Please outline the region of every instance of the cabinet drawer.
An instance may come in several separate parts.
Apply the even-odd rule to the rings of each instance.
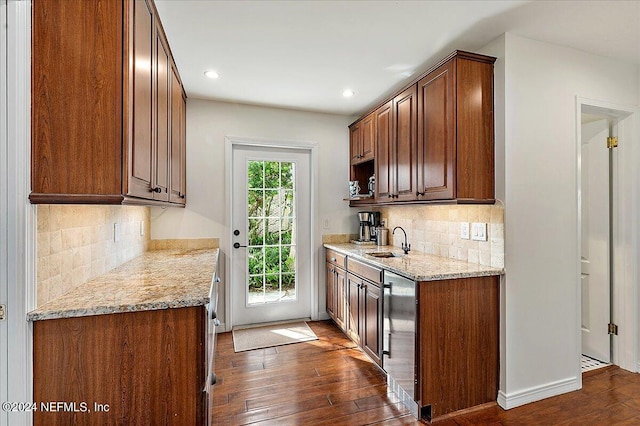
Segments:
[[[382,282],[382,270],[378,268],[351,258],[347,258],[347,270],[374,283],[378,284]]]
[[[344,269],[345,268],[346,260],[346,255],[341,254],[333,250],[327,249],[326,252],[326,260],[327,262],[337,266]]]

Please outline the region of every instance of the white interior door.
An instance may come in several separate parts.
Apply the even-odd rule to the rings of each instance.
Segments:
[[[609,154],[606,143],[609,132],[607,120],[599,120],[582,125],[581,168],[581,181],[582,245],[581,252],[582,276],[582,350],[583,354],[607,363],[611,362],[610,357],[610,338],[607,328],[610,318],[610,275],[609,180]]]
[[[310,152],[303,150],[244,146],[235,146],[232,152],[232,211],[231,286],[232,322],[234,326],[311,317],[312,274],[311,267],[311,209]]]

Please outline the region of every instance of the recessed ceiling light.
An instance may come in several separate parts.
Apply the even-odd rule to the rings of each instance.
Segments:
[[[343,97],[348,98],[353,97],[355,95],[355,91],[354,91],[350,89],[347,89],[343,91],[342,94]]]
[[[216,79],[220,76],[219,75],[216,71],[212,70],[208,70],[204,72],[204,74],[205,76],[211,79]]]

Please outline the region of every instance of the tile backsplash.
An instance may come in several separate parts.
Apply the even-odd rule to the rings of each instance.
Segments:
[[[100,275],[145,252],[149,246],[150,232],[150,211],[148,207],[128,206],[53,205],[37,205],[37,302],[39,306],[96,276]],[[119,225],[119,240],[114,242],[114,223]]]
[[[394,206],[384,207],[373,209],[381,212],[382,219],[386,219],[389,230],[389,243],[399,247],[404,240],[404,236],[400,230],[392,237],[391,232],[395,226],[400,226],[406,231],[408,240],[413,250],[444,257],[466,261],[472,263],[500,268],[504,268],[504,208],[501,204],[494,205],[418,205]],[[487,224],[487,241],[477,241],[460,238],[460,227],[463,222],[471,223],[478,222]]]

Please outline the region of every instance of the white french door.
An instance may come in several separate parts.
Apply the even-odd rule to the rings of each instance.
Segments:
[[[311,199],[310,152],[305,150],[251,146],[234,146],[232,153],[231,278],[232,322],[233,326],[311,317],[312,292],[311,249]]]

